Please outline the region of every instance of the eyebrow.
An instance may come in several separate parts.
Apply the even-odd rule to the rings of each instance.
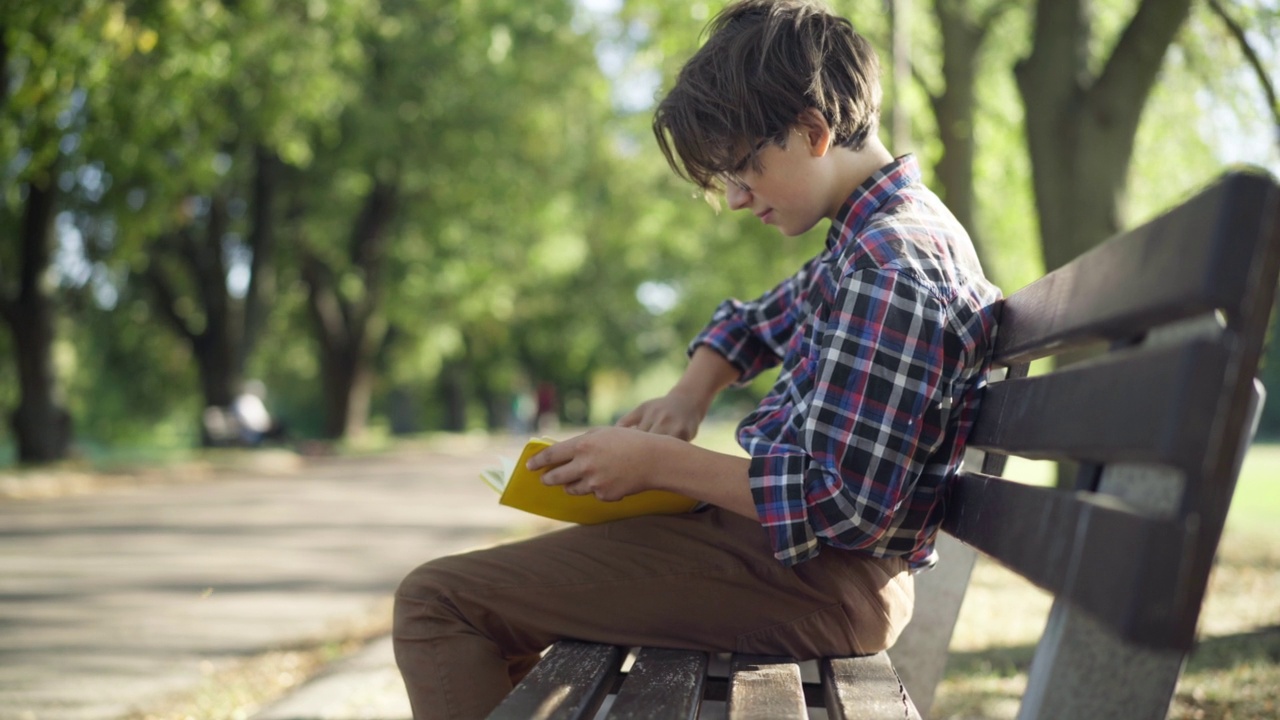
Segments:
[[[753,159],[768,143],[769,139],[766,137],[758,141],[751,150],[746,153],[736,164],[728,170],[732,173],[737,173],[748,167]]]

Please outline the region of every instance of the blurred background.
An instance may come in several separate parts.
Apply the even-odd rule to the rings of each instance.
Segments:
[[[755,297],[821,248],[823,229],[789,240],[745,214],[718,213],[667,169],[650,133],[651,108],[722,3],[675,0],[10,0],[0,5],[0,323],[0,465],[155,456],[211,445],[280,442],[303,448],[380,442],[442,431],[536,432],[539,425],[608,423],[644,397],[664,392],[684,364],[684,348],[723,297]],[[1143,222],[1241,163],[1279,169],[1280,2],[1264,0],[832,0],[881,53],[886,102],[881,133],[892,151],[918,153],[929,181],[971,231],[990,277],[1009,293],[1117,231]],[[1280,438],[1280,361],[1274,345],[1263,372],[1272,394],[1261,434]],[[714,412],[731,418],[765,388],[727,393]]]

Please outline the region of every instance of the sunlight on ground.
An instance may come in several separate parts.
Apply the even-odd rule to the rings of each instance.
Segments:
[[[1280,717],[1280,577],[1280,457],[1280,445],[1257,445],[1251,450],[1243,468],[1203,610],[1200,625],[1200,645],[1192,655],[1179,684],[1169,718],[1195,720],[1259,719]],[[1026,671],[1050,607],[1050,597],[992,562],[980,561],[965,599],[952,647],[952,657],[932,715],[936,719],[1014,718],[1027,681]],[[1019,472],[1018,479],[1031,480]]]

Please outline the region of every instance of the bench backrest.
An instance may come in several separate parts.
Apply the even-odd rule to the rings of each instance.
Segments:
[[[1183,656],[1192,646],[1201,603],[1242,458],[1255,427],[1262,386],[1255,380],[1275,293],[1280,257],[1280,190],[1269,177],[1236,172],[1165,215],[1110,240],[1005,299],[997,338],[996,363],[1008,369],[1008,377],[988,387],[969,444],[987,454],[981,472],[962,472],[949,499],[944,530],[1055,595],[1055,607],[1032,667],[1030,694],[1049,692],[1035,687],[1038,673],[1057,682],[1098,656],[1097,640],[1079,641],[1076,636],[1103,637],[1115,662],[1154,661],[1150,690],[1134,690],[1133,672],[1124,672],[1115,694],[1148,693],[1145,705],[1172,691]],[[1077,463],[1075,486],[1043,488],[1000,476],[1006,455]],[[1088,359],[1062,364],[1052,373],[1026,377],[1029,361],[1081,356]],[[1057,699],[1043,712],[1024,710],[1020,717],[1086,717],[1085,711],[1064,711]],[[1054,665],[1064,646],[1079,642],[1092,647]],[[1103,660],[1093,684],[1117,671]],[[1142,711],[1163,718],[1163,710]]]
[[[988,453],[1081,463],[1075,488],[1033,487],[979,473],[962,476],[950,503],[945,529],[1061,598],[1067,598],[1127,639],[1154,646],[1189,650],[1210,568],[1255,414],[1255,380],[1275,293],[1280,247],[1276,185],[1259,175],[1230,175],[1185,204],[1139,228],[1115,238],[1009,297],[1003,305],[995,361],[1012,368],[1013,377],[989,386],[969,442]],[[1016,377],[1027,362],[1100,342],[1109,344],[1109,352],[1039,377]],[[1131,469],[1103,489],[1104,469],[1122,464]]]

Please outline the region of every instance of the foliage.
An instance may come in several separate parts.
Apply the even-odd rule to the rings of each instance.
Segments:
[[[63,187],[56,227],[61,378],[82,438],[131,443],[157,426],[191,434],[203,400],[195,336],[222,302],[239,325],[225,340],[240,347],[244,375],[267,381],[270,405],[301,436],[320,434],[327,387],[303,260],[312,257],[329,270],[340,308],[364,307],[372,413],[399,431],[504,424],[515,397],[544,380],[560,386],[572,419],[609,417],[618,407],[590,408],[593,380],[681,367],[684,347],[722,298],[756,296],[818,249],[822,232],[785,240],[747,216],[714,211],[670,173],[654,147],[648,121],[653,99],[693,49],[719,2],[624,1],[268,0],[63,0],[6,5],[0,17],[7,58],[0,138],[4,201],[0,233],[14,234],[25,181],[55,171]],[[1201,187],[1231,161],[1250,157],[1233,135],[1266,136],[1269,114],[1248,64],[1219,19],[1198,1],[1164,63],[1139,127],[1125,196],[1126,224],[1138,223]],[[976,14],[1001,6],[978,57],[975,117],[976,233],[987,248],[988,271],[1009,293],[1043,272],[1022,107],[1012,68],[1032,51],[1033,3],[970,0],[957,6]],[[904,108],[912,121],[910,148],[931,169],[943,153],[927,93],[941,91],[939,15],[932,3],[913,3],[909,19],[916,82],[899,89],[886,73],[886,104]],[[1088,69],[1096,71],[1115,43],[1134,2],[1095,2]],[[356,249],[362,208],[379,183],[393,191],[383,244],[365,261]],[[883,0],[837,0],[834,4],[887,56],[891,27]],[[182,234],[199,241],[223,265],[211,275],[165,249]],[[1247,28],[1275,27],[1275,9],[1254,1],[1233,9]],[[274,201],[258,199],[262,157],[278,161]],[[0,242],[0,289],[13,282],[15,244]],[[143,278],[163,267],[174,297],[163,303]],[[0,365],[0,405],[14,406],[14,370]],[[1275,58],[1270,34],[1254,32],[1261,58]],[[161,320],[172,308],[189,333],[173,334]],[[266,226],[276,241],[258,254],[252,239]],[[264,289],[261,316],[250,312],[250,287]],[[1265,431],[1280,432],[1280,415],[1269,414]],[[0,354],[13,355],[11,339],[0,335]],[[1275,165],[1272,148],[1251,159]],[[1278,363],[1265,368],[1274,389]]]

